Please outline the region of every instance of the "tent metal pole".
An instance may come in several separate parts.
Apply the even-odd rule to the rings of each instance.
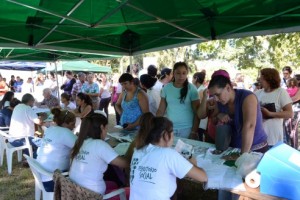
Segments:
[[[246,25],[233,30],[228,32],[221,35],[219,36],[224,36],[229,35],[233,33],[237,33],[235,32],[242,30],[246,28],[257,24],[268,20],[275,17],[280,16],[286,13],[292,12],[292,11],[300,9],[300,6],[295,6],[297,7],[294,7],[290,9],[283,11],[271,16],[265,18],[251,23]]]
[[[58,23],[58,25],[56,25],[48,32],[47,33],[41,40],[37,42],[36,46],[38,45],[48,37],[58,26],[59,25],[63,23],[66,19],[67,18],[62,18]],[[81,0],[77,2],[74,6],[67,14],[67,16],[69,16],[81,5],[84,1],[85,0]]]
[[[119,49],[128,51],[128,49],[127,49],[113,45],[106,43],[96,40],[88,38],[83,37],[79,35],[68,33],[63,31],[53,30],[56,32],[71,36],[79,38],[83,38],[81,39],[86,40],[101,44],[107,46],[113,47]],[[41,28],[48,30],[50,30],[50,28],[39,25],[34,24],[36,25],[33,26]]]
[[[9,58],[7,57],[12,53],[14,49],[11,49],[5,57],[5,58]]]
[[[12,39],[5,37],[0,36],[0,40],[1,39],[13,42],[25,45],[28,45],[26,44],[28,43],[24,42],[17,40]]]
[[[58,99],[60,102],[60,93],[59,89],[60,89],[58,80],[57,71],[57,61],[54,62],[55,66],[55,73],[57,86],[58,88],[57,87],[58,95]]]
[[[100,24],[111,16],[113,15],[118,11],[125,5],[127,4],[129,0],[127,0],[125,1],[115,8],[105,15],[94,24],[91,26],[94,28],[98,26],[100,25],[98,24]]]
[[[14,0],[6,0],[9,2],[19,5],[35,10],[51,15],[61,18],[64,18],[68,20],[76,23],[79,24],[83,25],[87,27],[91,27],[91,25],[87,23],[77,19],[72,18],[67,16],[61,15],[57,13],[52,12],[54,11],[49,11],[49,10],[36,7],[25,4]]]
[[[132,55],[129,56],[130,66],[130,73],[132,74],[133,73],[132,68]]]
[[[142,13],[151,17],[153,17],[160,21],[176,28],[180,30],[190,34],[199,38],[202,38],[204,40],[209,40],[203,36],[200,35],[191,31],[187,30],[187,29],[177,25],[173,23],[159,17],[153,14],[141,9],[142,8],[139,8],[129,3],[126,4],[126,5],[132,8],[141,12]]]

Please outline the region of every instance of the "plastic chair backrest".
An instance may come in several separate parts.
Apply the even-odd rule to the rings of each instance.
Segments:
[[[44,169],[36,160],[32,158],[27,155],[24,154],[23,156],[25,157],[29,165],[38,186],[40,189],[44,190],[44,187],[42,183],[41,174],[51,177],[53,176],[53,173],[50,172]]]

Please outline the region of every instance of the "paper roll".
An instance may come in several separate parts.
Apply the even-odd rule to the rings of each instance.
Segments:
[[[245,181],[247,185],[251,188],[257,188],[260,184],[260,174],[255,170],[254,170],[248,174],[245,178]]]

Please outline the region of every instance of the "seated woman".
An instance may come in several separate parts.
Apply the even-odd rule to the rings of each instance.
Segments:
[[[0,112],[0,127],[9,127],[10,125],[11,118],[13,111],[13,110],[15,107],[16,106],[20,103],[21,103],[21,101],[15,98],[14,98],[10,101],[10,105],[8,107],[4,107]]]
[[[202,169],[195,166],[173,149],[169,147],[172,147],[174,137],[173,130],[173,125],[171,121],[164,117],[154,117],[148,121],[147,127],[151,127],[148,129],[140,128],[146,131],[142,134],[138,134],[136,141],[136,148],[133,154],[131,162],[130,183],[130,200],[140,200],[145,198],[150,199],[169,199],[174,193],[176,189],[176,177],[181,178],[186,176],[198,181],[203,182],[207,182],[207,175]]]
[[[121,168],[126,168],[130,166],[127,160],[119,156],[110,145],[103,141],[107,134],[107,126],[108,122],[106,116],[105,118],[103,114],[94,113],[83,119],[80,130],[78,138],[74,147],[72,150],[71,157],[72,161],[69,175],[71,180],[83,187],[104,195],[106,190],[106,185],[103,179],[103,173],[107,170],[108,164],[112,164]]]
[[[134,80],[133,76],[127,73],[123,73],[119,79],[119,81],[122,86],[124,91],[120,94],[119,98],[116,104],[116,109],[117,111],[121,116],[120,122],[122,126],[123,126],[125,130],[132,130],[137,129],[137,128],[139,124],[139,120],[140,116],[144,113],[149,112],[149,107],[147,94],[136,85],[134,84]]]
[[[14,92],[9,91],[5,93],[3,98],[0,102],[0,110],[2,110],[4,108],[9,106],[10,105],[10,101],[14,98]]]
[[[82,119],[88,115],[92,113],[93,113],[93,106],[91,98],[87,95],[83,93],[78,93],[76,97],[76,103],[78,107],[78,108],[73,111],[72,111],[75,115],[76,117],[80,117]]]
[[[76,109],[76,105],[70,101],[71,95],[70,95],[66,93],[62,93],[61,96],[61,102],[60,106],[62,109],[69,110],[74,110]]]
[[[240,148],[242,153],[252,151],[264,152],[268,151],[267,136],[263,128],[261,108],[255,95],[250,91],[242,89],[233,89],[228,72],[224,70],[218,70],[213,73],[211,80],[208,86],[209,94],[215,97],[207,101],[207,92],[205,91],[201,104],[198,110],[198,117],[201,119],[207,116],[207,113],[221,123],[229,124],[232,129],[231,143],[230,146],[236,148]]]
[[[48,171],[53,173],[55,169],[59,169],[62,171],[66,171],[69,169],[70,161],[70,153],[75,143],[77,137],[73,133],[72,131],[75,125],[75,116],[70,112],[66,110],[62,111],[58,108],[54,108],[50,111],[54,116],[53,120],[56,125],[50,127],[45,131],[44,136],[42,140],[41,146],[37,149],[37,161]],[[53,187],[54,185],[52,177],[42,176],[43,184],[47,192],[53,192]]]

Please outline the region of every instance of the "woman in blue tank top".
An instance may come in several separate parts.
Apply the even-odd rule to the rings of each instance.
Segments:
[[[116,104],[116,108],[117,112],[121,115],[120,124],[127,130],[132,130],[137,128],[139,124],[139,120],[140,116],[144,113],[149,112],[149,107],[147,94],[142,90],[135,85],[133,81],[134,80],[133,76],[127,73],[123,73],[119,79],[119,83],[122,85],[123,91],[119,97],[117,102]]]
[[[208,87],[209,94],[215,97],[207,101],[205,100],[208,99],[204,97],[198,110],[198,115],[201,119],[206,116],[208,111],[210,112],[210,116],[215,117],[218,122],[231,125],[232,131],[231,143],[230,146],[241,149],[241,153],[252,151],[264,152],[268,151],[267,136],[263,128],[261,109],[256,96],[250,91],[242,89],[233,89],[228,72],[224,70],[219,70],[214,72]],[[208,92],[204,92],[205,97]]]

